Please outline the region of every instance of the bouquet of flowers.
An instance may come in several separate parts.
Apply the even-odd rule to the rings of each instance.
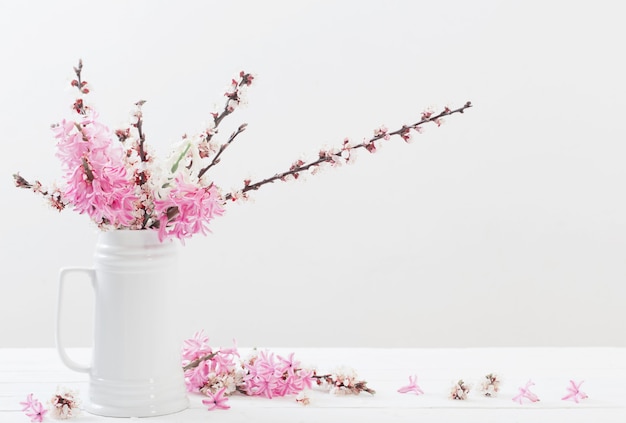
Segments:
[[[246,92],[254,80],[254,75],[242,71],[225,93],[226,101],[223,110],[212,113],[210,124],[201,133],[182,137],[165,160],[157,160],[146,142],[143,126],[142,101],[135,103],[131,122],[127,127],[113,130],[100,122],[98,112],[84,100],[90,89],[82,74],[83,64],[80,60],[74,69],[75,77],[71,83],[79,95],[72,106],[73,116],[52,126],[58,146],[57,155],[64,171],[63,184],[45,187],[38,181],[31,182],[17,173],[13,175],[17,187],[29,189],[45,197],[54,208],[61,210],[70,207],[82,214],[86,214],[102,229],[147,229],[158,230],[160,240],[175,237],[183,240],[197,233],[207,234],[212,219],[223,214],[227,203],[247,199],[250,193],[269,183],[292,180],[307,172],[315,174],[325,167],[333,167],[352,162],[359,148],[374,154],[389,138],[398,137],[409,143],[415,132],[420,133],[424,124],[433,123],[439,126],[445,116],[463,112],[473,105],[469,102],[456,109],[444,108],[439,114],[426,109],[417,122],[392,131],[383,126],[376,128],[371,138],[355,143],[346,138],[341,145],[335,148],[320,150],[317,156],[309,161],[298,159],[287,169],[272,176],[256,181],[245,179],[238,190],[224,191],[210,178],[210,170],[219,163],[224,152],[247,127],[243,123],[225,141],[219,142],[217,136],[221,122],[245,102]]]
[[[191,338],[185,340],[182,350],[182,360],[186,387],[189,392],[203,394],[209,398],[201,401],[211,409],[229,407],[226,403],[230,395],[237,393],[249,396],[257,396],[269,398],[299,395],[295,400],[305,405],[309,402],[305,391],[315,388],[337,395],[368,393],[373,395],[376,391],[367,386],[367,382],[359,379],[354,368],[339,368],[330,373],[318,374],[317,370],[304,367],[292,353],[285,357],[275,354],[268,350],[254,351],[247,357],[241,358],[237,347],[213,349],[209,344],[209,338],[200,330]]]

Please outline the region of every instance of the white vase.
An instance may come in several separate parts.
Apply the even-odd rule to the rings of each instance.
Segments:
[[[117,417],[145,417],[169,414],[183,410],[189,406],[181,367],[180,340],[176,331],[177,276],[176,246],[170,241],[160,242],[156,230],[114,230],[100,233],[97,242],[93,268],[61,268],[58,298],[56,337],[57,350],[64,364],[72,370],[89,373],[89,393],[84,405],[88,412],[102,416]],[[69,273],[85,273],[91,282],[95,293],[94,335],[91,364],[85,365],[74,362],[67,354],[61,341],[60,312]]]

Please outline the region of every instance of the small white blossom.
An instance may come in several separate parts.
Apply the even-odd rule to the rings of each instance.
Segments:
[[[496,396],[499,390],[501,382],[497,374],[491,373],[486,375],[481,384],[480,389],[484,396],[491,397]]]
[[[233,111],[238,107],[239,103],[238,101],[234,99],[230,99],[227,104],[227,107],[229,111]]]
[[[460,380],[454,384],[451,389],[450,394],[450,399],[457,400],[466,400],[468,395],[470,391],[470,386],[462,380]]]
[[[238,93],[238,102],[239,106],[243,107],[247,105],[248,105],[248,90],[246,85],[244,85],[239,88]]]
[[[53,418],[63,420],[75,417],[80,413],[80,409],[79,409],[81,402],[76,391],[63,387],[57,387],[57,390],[55,394],[49,401],[50,413]]]
[[[241,190],[234,190],[230,192],[231,199],[234,201],[241,201],[241,200],[245,201],[249,199],[249,196]]]
[[[296,402],[297,402],[305,406],[310,404],[310,399],[307,395],[306,391],[305,390],[301,390],[296,397]]]

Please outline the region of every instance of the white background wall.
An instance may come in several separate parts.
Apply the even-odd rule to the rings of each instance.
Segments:
[[[73,93],[67,88],[78,57],[85,61],[84,77],[93,85],[91,100],[110,127],[122,126],[134,101],[145,99],[145,127],[149,141],[161,154],[185,132],[200,131],[210,112],[222,106],[224,87],[242,69],[258,74],[247,108],[235,114],[222,131],[225,135],[243,121],[250,125],[214,172],[216,183],[230,189],[246,176],[261,178],[285,169],[300,155],[314,156],[320,146],[338,144],[347,136],[359,140],[383,123],[392,128],[415,121],[425,107],[459,106],[470,99],[476,106],[465,114],[449,118],[442,128],[431,127],[410,146],[396,139],[375,156],[362,153],[354,166],[324,173],[301,182],[268,186],[256,193],[254,203],[231,207],[223,218],[214,222],[212,236],[195,238],[181,248],[181,334],[186,336],[203,327],[217,346],[236,338],[241,346],[413,346],[626,345],[626,198],[624,194],[626,141],[625,29],[619,1],[245,1],[241,2],[177,1],[19,1],[0,2],[0,126],[2,135],[0,233],[0,346],[52,346],[57,269],[69,265],[90,266],[97,231],[86,217],[67,211],[58,215],[33,194],[13,188],[11,173],[53,182],[60,174],[49,125],[67,116]],[[87,284],[75,284],[67,312],[71,346],[90,345],[91,297]]]

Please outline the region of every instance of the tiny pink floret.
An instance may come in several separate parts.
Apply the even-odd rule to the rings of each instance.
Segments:
[[[206,395],[210,398],[202,400],[202,403],[207,406],[209,411],[217,409],[229,409],[230,405],[227,404],[228,398],[225,394],[226,388],[222,388],[212,395],[209,391]]]
[[[523,404],[523,400],[526,399],[533,403],[539,401],[538,397],[535,393],[531,392],[530,387],[535,385],[535,383],[529,380],[524,387],[519,387],[519,392],[512,400],[519,403],[519,404]]]
[[[20,403],[23,407],[22,411],[25,412],[26,416],[30,418],[32,422],[42,422],[48,410],[44,408],[44,407],[40,401],[34,398],[32,393],[27,396],[26,401]]]
[[[569,400],[578,403],[582,400],[588,398],[587,394],[581,391],[580,392],[580,387],[584,381],[577,383],[570,379],[570,385],[566,389],[569,393],[563,397],[562,400]]]
[[[424,394],[424,392],[418,384],[417,386],[417,375],[412,375],[414,376],[409,376],[409,384],[398,389],[397,392],[402,393],[414,393],[418,395]]]

